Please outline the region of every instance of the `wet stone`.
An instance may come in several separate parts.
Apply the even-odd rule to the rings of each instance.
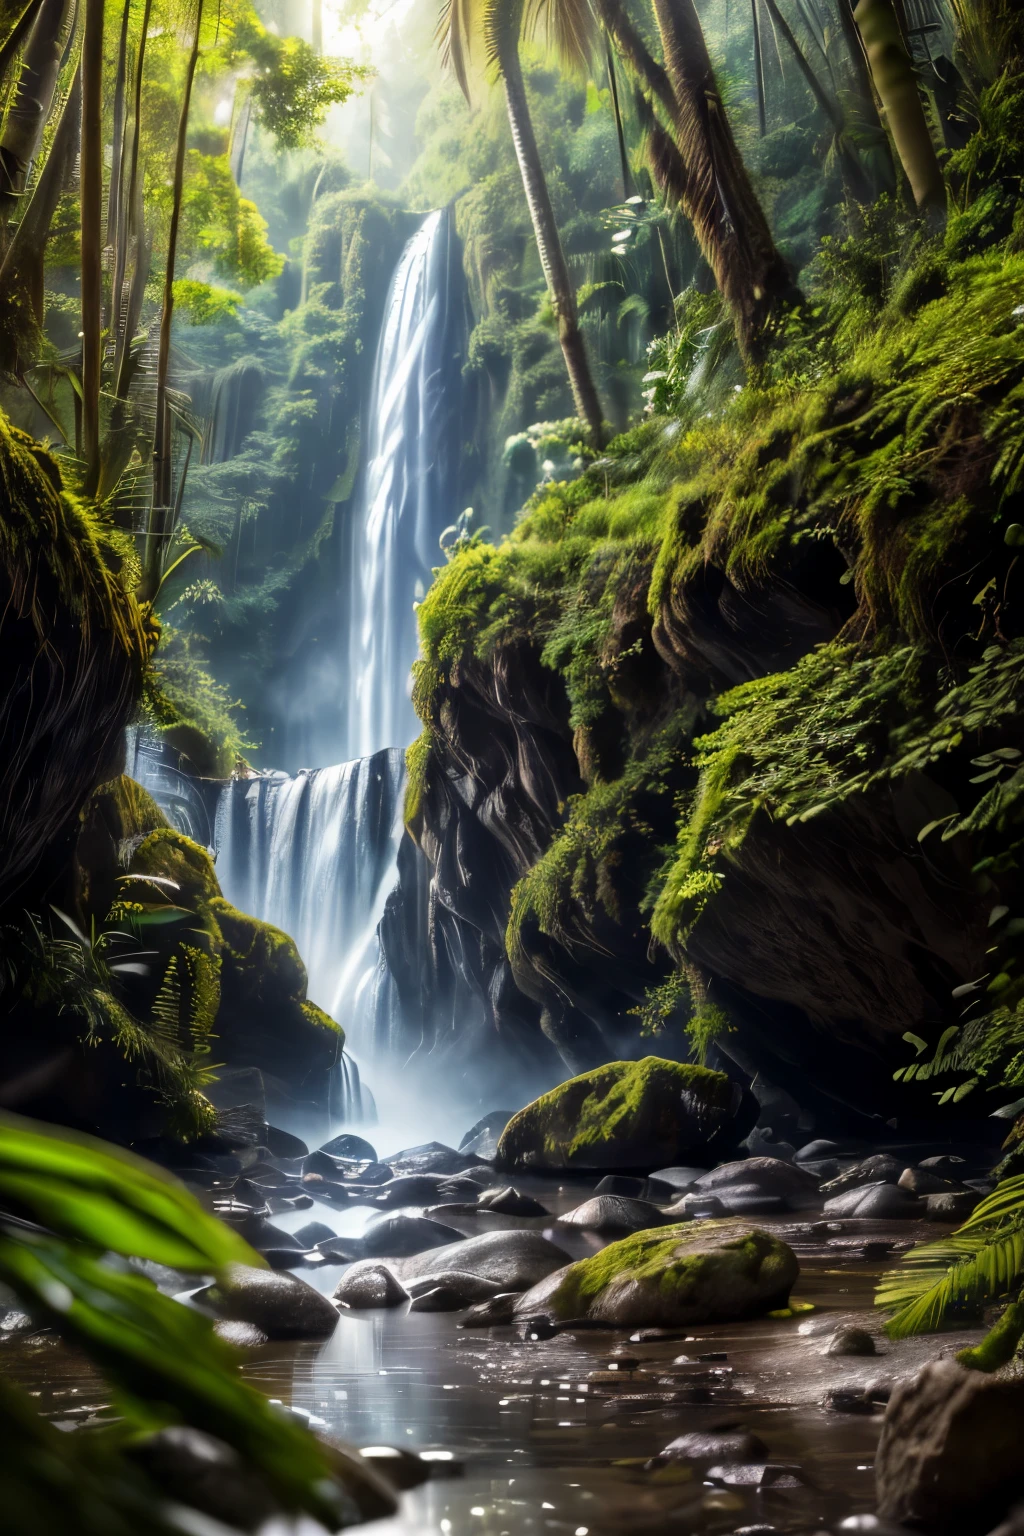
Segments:
[[[393,1216],[383,1215],[375,1218],[369,1222],[363,1234],[362,1250],[369,1257],[400,1257],[411,1256],[458,1241],[461,1235],[457,1230],[426,1217],[398,1214]]]
[[[260,1348],[269,1343],[269,1337],[263,1330],[251,1323],[229,1320],[219,1320],[214,1323],[214,1332],[223,1341],[237,1348],[244,1349]]]
[[[355,1310],[395,1307],[409,1300],[408,1293],[391,1270],[380,1264],[366,1263],[352,1267],[341,1280],[334,1293],[334,1299],[344,1307]]]
[[[827,1390],[822,1399],[822,1406],[826,1411],[834,1413],[870,1415],[875,1411],[875,1402],[862,1390],[850,1388],[835,1388]]]
[[[501,1292],[489,1299],[471,1306],[458,1325],[463,1328],[486,1328],[507,1325],[513,1321],[514,1308],[520,1293],[516,1292]]]
[[[923,1207],[917,1197],[894,1183],[875,1183],[849,1189],[827,1200],[824,1207],[825,1215],[887,1220],[896,1219],[913,1219],[923,1213]]]
[[[798,1488],[806,1485],[799,1466],[762,1462],[757,1462],[715,1465],[707,1469],[705,1476],[707,1480],[717,1482],[727,1487],[783,1488]]]
[[[293,1270],[303,1268],[316,1268],[325,1262],[322,1254],[316,1250],[302,1250],[269,1248],[261,1252],[272,1270]]]
[[[311,1337],[324,1337],[332,1333],[337,1325],[337,1314],[329,1301],[305,1282],[293,1275],[251,1268],[241,1265],[228,1265],[221,1281],[196,1293],[195,1299],[201,1305],[210,1307],[218,1316],[234,1321],[251,1323],[261,1329],[272,1339]]]
[[[602,1232],[631,1233],[662,1225],[668,1219],[662,1210],[649,1202],[615,1195],[606,1194],[596,1196],[558,1218],[558,1224]]]
[[[660,1459],[715,1463],[752,1463],[767,1457],[768,1448],[758,1436],[740,1429],[723,1431],[697,1432],[686,1433],[671,1442],[658,1454]]]
[[[877,1352],[874,1338],[865,1330],[854,1327],[846,1327],[837,1330],[824,1352],[827,1356],[842,1356],[861,1357],[874,1356]]]
[[[904,1170],[906,1163],[888,1154],[874,1154],[862,1160],[822,1186],[822,1192],[828,1196],[837,1195],[845,1191],[877,1183],[896,1183]]]
[[[333,1236],[318,1244],[318,1250],[326,1261],[333,1263],[347,1263],[362,1259],[365,1256],[361,1239],[353,1237],[343,1237]]]
[[[951,1181],[932,1170],[917,1168],[906,1168],[899,1177],[898,1186],[918,1196],[924,1196],[960,1192],[964,1187],[957,1181]]]
[[[313,1220],[296,1230],[294,1235],[304,1249],[312,1249],[322,1243],[332,1240],[336,1234],[331,1228],[321,1221]]]
[[[410,1310],[416,1312],[449,1312],[465,1309],[468,1304],[464,1295],[457,1290],[446,1286],[437,1286],[423,1292],[412,1300]]]
[[[477,1204],[479,1208],[489,1210],[499,1214],[526,1218],[544,1216],[548,1214],[547,1208],[531,1196],[523,1193],[511,1185],[493,1190],[485,1190],[478,1198]]]
[[[928,1194],[925,1199],[926,1212],[928,1220],[962,1222],[971,1214],[982,1198],[979,1192],[969,1189],[965,1190]]]
[[[292,1159],[305,1157],[308,1153],[309,1149],[303,1140],[268,1123],[266,1127],[266,1145],[268,1150],[274,1158],[283,1157]]]
[[[394,1174],[435,1173],[451,1175],[459,1173],[474,1164],[478,1160],[472,1155],[467,1155],[436,1141],[401,1151],[383,1160]]]
[[[378,1159],[376,1151],[370,1143],[363,1138],[350,1134],[341,1134],[324,1143],[319,1150],[332,1157],[364,1163],[376,1164]]]

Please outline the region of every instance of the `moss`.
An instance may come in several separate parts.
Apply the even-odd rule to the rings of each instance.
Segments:
[[[175,881],[180,890],[176,898],[182,905],[193,906],[198,912],[220,897],[220,890],[213,864],[205,849],[174,828],[164,826],[146,837],[132,856],[131,869],[133,873],[150,874]]]
[[[581,1167],[649,1167],[678,1155],[686,1146],[699,1144],[716,1129],[721,1114],[731,1109],[732,1087],[724,1074],[651,1056],[636,1062],[613,1062],[573,1078],[528,1105],[511,1120],[500,1138],[498,1159],[505,1166]]]
[[[736,1223],[694,1223],[636,1233],[571,1266],[549,1302],[553,1315],[563,1320],[587,1317],[593,1305],[605,1297],[614,1306],[614,1292],[619,1289],[643,1296],[645,1312],[662,1315],[715,1317],[717,1292],[721,1316],[760,1315],[786,1304],[798,1267],[789,1248],[763,1231],[735,1230]]]

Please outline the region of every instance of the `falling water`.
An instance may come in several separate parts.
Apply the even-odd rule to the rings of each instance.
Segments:
[[[308,970],[309,996],[338,1020],[358,1050],[372,1007],[373,983],[378,961],[377,925],[395,877],[398,844],[402,835],[403,754],[392,750],[328,768],[303,771],[294,777],[274,773],[231,782],[221,791],[215,823],[216,868],[224,894],[235,906],[283,929],[294,938]]]
[[[410,699],[409,678],[418,647],[414,602],[423,596],[439,558],[439,536],[461,511],[457,505],[462,369],[466,323],[461,255],[450,209],[431,212],[407,244],[392,280],[376,360],[369,431],[369,453],[359,522],[350,554],[350,598],[349,663],[352,682],[348,709],[347,756],[365,756],[386,747],[406,746],[420,730]]]

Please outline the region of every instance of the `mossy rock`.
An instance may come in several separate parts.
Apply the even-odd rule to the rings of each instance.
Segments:
[[[132,874],[147,874],[175,881],[179,888],[176,899],[180,905],[200,910],[220,896],[220,889],[212,861],[206,850],[176,829],[165,826],[145,837],[132,856],[130,869]]]
[[[307,974],[293,939],[281,930],[242,912],[218,895],[207,906],[222,935],[221,962],[221,1004],[217,1020],[220,1053],[227,1061],[252,1063],[298,1091],[336,1065],[344,1042],[344,1031],[320,1008],[306,998]]]
[[[648,1170],[698,1157],[733,1123],[739,1093],[724,1073],[650,1056],[638,1061],[609,1063],[567,1081],[522,1109],[507,1125],[498,1143],[497,1166],[503,1169],[573,1170]]]
[[[800,1268],[795,1254],[785,1242],[761,1230],[745,1228],[735,1222],[709,1222],[643,1231],[609,1245],[596,1254],[554,1274],[525,1294],[516,1307],[517,1317],[545,1316],[559,1322],[580,1319],[616,1327],[673,1327],[753,1318],[786,1307]]]

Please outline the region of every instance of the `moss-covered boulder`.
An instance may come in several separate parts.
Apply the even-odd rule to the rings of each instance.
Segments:
[[[800,1267],[790,1246],[770,1234],[731,1222],[709,1222],[643,1231],[609,1245],[596,1254],[555,1273],[526,1293],[517,1305],[515,1314],[521,1318],[542,1316],[558,1322],[580,1319],[615,1327],[671,1327],[750,1318],[786,1307]]]
[[[504,1169],[573,1170],[645,1170],[685,1162],[726,1143],[741,1099],[740,1092],[723,1073],[650,1056],[639,1061],[613,1062],[568,1080],[522,1109],[507,1125],[498,1144],[497,1166]]]

